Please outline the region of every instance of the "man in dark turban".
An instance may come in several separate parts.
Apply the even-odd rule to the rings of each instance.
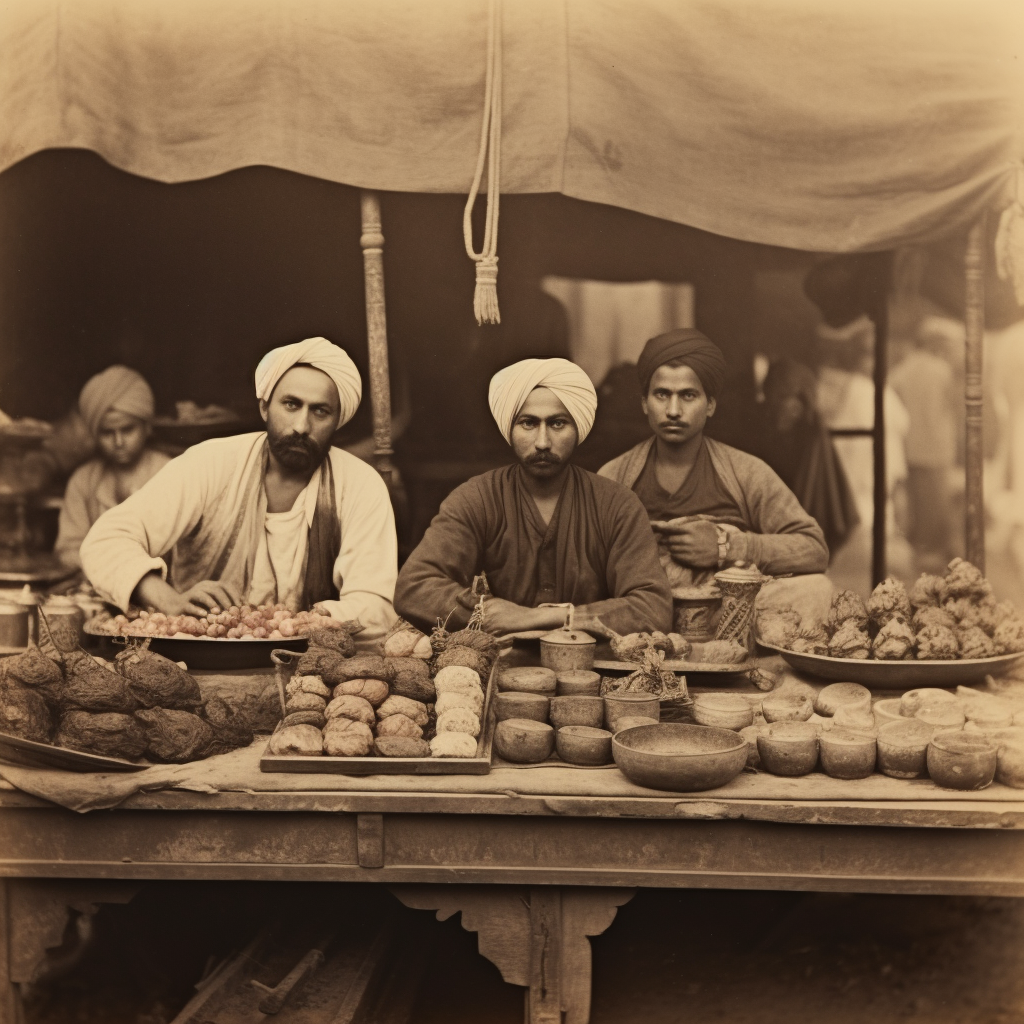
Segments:
[[[765,574],[821,574],[828,564],[828,551],[821,529],[775,472],[762,460],[704,436],[705,421],[715,413],[717,396],[727,376],[727,365],[721,350],[697,329],[683,328],[649,339],[637,363],[643,410],[655,435],[602,467],[599,473],[632,488],[645,506],[658,539],[663,564],[674,588],[704,584],[720,569],[737,563],[756,564]]]

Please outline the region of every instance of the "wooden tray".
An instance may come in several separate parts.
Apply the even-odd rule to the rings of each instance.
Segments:
[[[484,775],[490,771],[494,726],[493,695],[495,691],[499,659],[496,659],[488,680],[481,717],[481,730],[476,757],[470,758],[390,758],[374,756],[354,757],[275,755],[269,753],[269,742],[260,760],[261,772],[363,775],[409,774],[414,775]]]
[[[68,749],[0,733],[0,760],[17,765],[36,768],[51,768],[79,772],[136,772],[144,770],[150,765]]]

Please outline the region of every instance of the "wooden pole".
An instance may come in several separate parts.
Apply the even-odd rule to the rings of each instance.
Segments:
[[[965,557],[984,573],[985,569],[983,470],[983,394],[982,387],[984,319],[984,250],[985,222],[983,217],[970,229],[965,256],[965,395],[966,417],[965,446]]]
[[[885,579],[887,572],[887,554],[886,550],[887,532],[888,488],[886,457],[885,395],[888,355],[888,291],[887,286],[878,297],[871,315],[875,328],[873,379],[874,385],[873,452],[873,511],[872,534],[872,587],[876,586]]]
[[[387,484],[391,484],[393,472],[392,455],[390,387],[384,289],[383,250],[384,240],[379,196],[376,192],[364,190],[360,192],[361,210],[361,231],[360,244],[363,251],[371,402],[373,419],[374,459],[376,467]]]

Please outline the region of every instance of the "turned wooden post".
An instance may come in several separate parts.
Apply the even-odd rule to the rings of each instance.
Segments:
[[[965,256],[965,395],[966,417],[965,444],[965,558],[985,572],[985,536],[983,478],[984,459],[983,442],[983,390],[982,386],[984,319],[984,246],[985,224],[983,217],[970,229]]]
[[[384,240],[379,196],[376,192],[364,190],[360,192],[361,212],[361,229],[360,244],[363,251],[369,366],[369,381],[373,421],[374,459],[376,467],[386,483],[391,484],[393,472],[392,457],[390,384],[384,290],[383,251]]]

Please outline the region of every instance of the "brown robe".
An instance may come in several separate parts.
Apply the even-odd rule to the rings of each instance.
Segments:
[[[522,469],[515,464],[477,476],[460,486],[444,501],[424,537],[401,570],[395,592],[395,611],[422,629],[428,630],[454,610],[448,629],[464,626],[470,613],[459,603],[459,595],[468,595],[474,576],[485,570],[492,594],[523,606],[570,602],[619,633],[671,628],[672,606],[669,584],[660,565],[656,546],[643,505],[629,489],[571,465],[550,524],[545,525],[522,480]]]

